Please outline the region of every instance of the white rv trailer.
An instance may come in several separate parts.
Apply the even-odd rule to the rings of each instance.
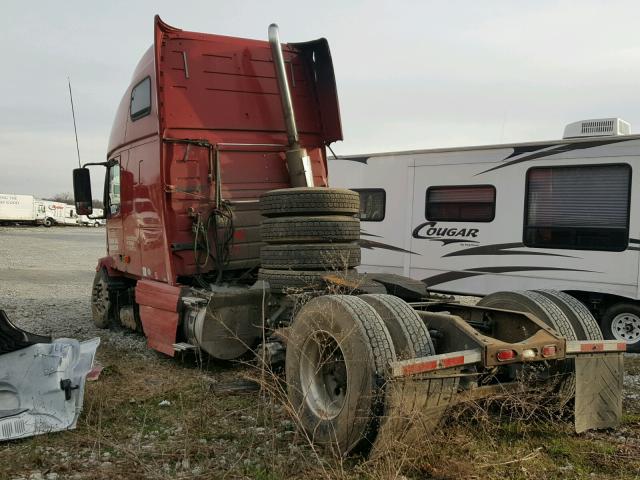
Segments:
[[[563,139],[554,141],[355,155],[329,160],[329,169],[332,186],[358,189],[361,195],[362,271],[394,272],[422,280],[430,290],[460,294],[483,295],[502,290],[554,289],[568,292],[583,302],[596,314],[606,337],[627,341],[629,350],[640,350],[640,135],[629,135],[629,124],[619,119],[601,119],[574,123],[568,126]]]
[[[45,213],[45,208],[42,201],[37,200],[31,195],[4,194],[0,194],[0,223],[11,223],[34,224],[39,224],[43,222]]]

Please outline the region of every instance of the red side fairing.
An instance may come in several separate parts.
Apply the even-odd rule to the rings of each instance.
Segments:
[[[165,221],[168,245],[173,251],[174,278],[213,270],[213,261],[198,269],[195,264],[193,252],[188,246],[193,243],[193,216],[189,212],[199,212],[205,219],[216,205],[215,177],[219,166],[222,199],[230,202],[234,210],[234,236],[228,268],[242,268],[258,264],[259,253],[259,216],[256,200],[265,191],[290,186],[284,154],[288,147],[277,82],[268,42],[181,31],[169,26],[156,17],[155,34],[155,63],[157,82],[158,114],[162,141],[161,161],[166,199]],[[301,143],[308,151],[313,163],[314,180],[317,186],[327,185],[325,144],[342,138],[333,73],[327,48],[318,50],[323,65],[314,63],[315,53],[309,48],[284,46],[284,53]],[[184,139],[199,140],[200,144],[175,142]]]

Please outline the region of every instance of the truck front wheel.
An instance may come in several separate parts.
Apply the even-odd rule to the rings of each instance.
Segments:
[[[112,318],[113,307],[109,290],[109,278],[105,269],[100,269],[95,276],[92,289],[91,301],[93,322],[99,328],[105,329],[110,327]]]

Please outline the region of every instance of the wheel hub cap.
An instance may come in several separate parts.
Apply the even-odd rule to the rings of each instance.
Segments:
[[[630,313],[621,313],[612,319],[611,329],[614,336],[617,340],[622,340],[629,343],[634,343],[640,340],[640,317]]]
[[[309,337],[303,346],[300,359],[300,368],[301,384],[306,404],[319,417],[327,419],[335,418],[343,408],[346,399],[347,379],[347,371],[343,353],[336,339],[327,332],[316,332]]]

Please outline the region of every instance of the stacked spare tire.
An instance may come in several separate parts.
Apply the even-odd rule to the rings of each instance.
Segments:
[[[314,289],[322,287],[326,275],[337,274],[344,278],[356,275],[354,268],[360,264],[360,248],[358,241],[360,236],[359,205],[359,193],[344,189],[319,187],[313,188],[302,187],[269,191],[260,198],[260,211],[265,218],[261,225],[262,241],[266,244],[261,250],[261,267],[258,278],[268,281],[273,292],[282,292],[288,289]]]

